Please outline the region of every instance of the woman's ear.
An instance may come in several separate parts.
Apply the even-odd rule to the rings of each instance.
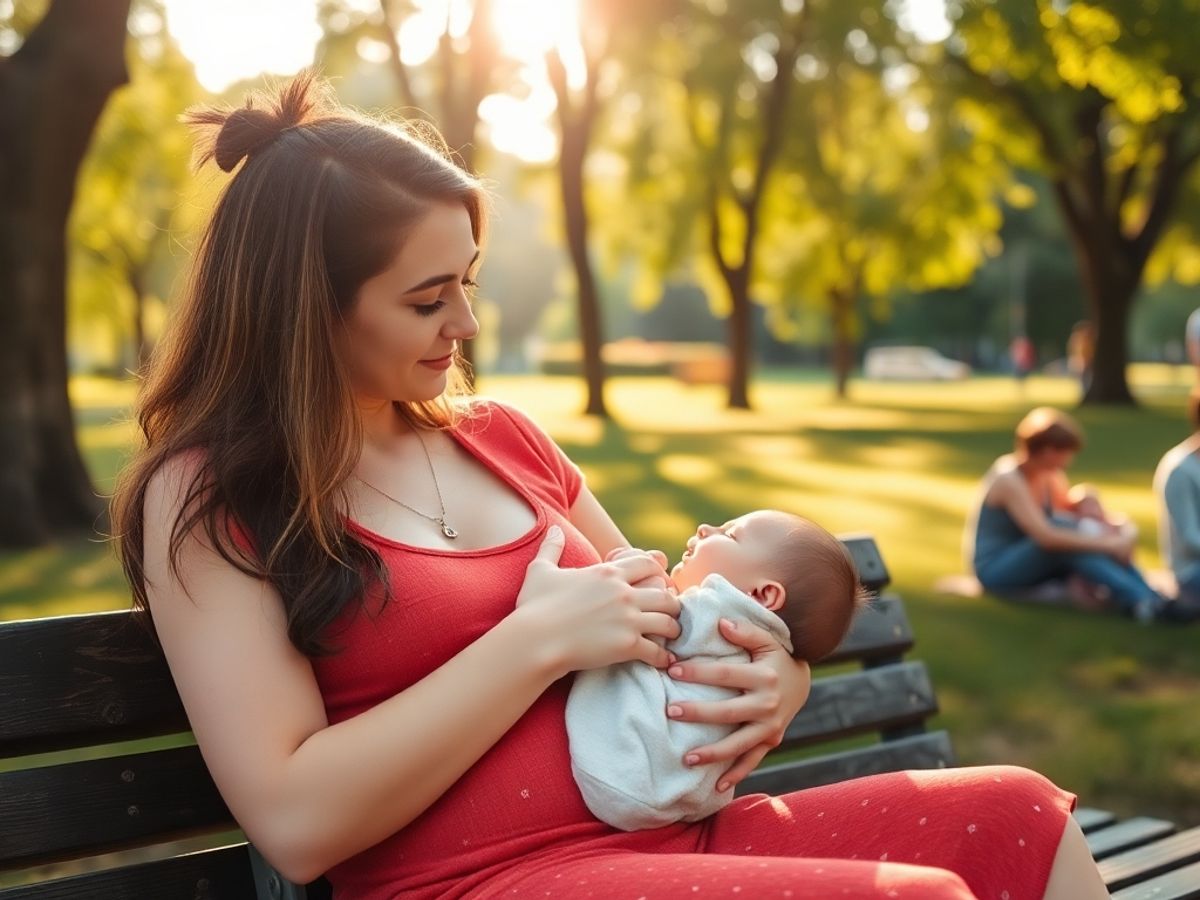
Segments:
[[[786,597],[786,592],[782,585],[775,581],[763,581],[751,591],[751,596],[765,608],[772,611],[778,611],[784,604]]]

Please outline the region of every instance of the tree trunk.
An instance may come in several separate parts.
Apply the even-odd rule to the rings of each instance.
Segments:
[[[581,140],[577,122],[563,123],[560,183],[568,247],[576,277],[579,296],[579,323],[584,373],[587,389],[585,414],[609,418],[605,400],[605,376],[602,357],[603,340],[598,293],[588,250],[588,225],[583,193],[583,164],[586,148]]]
[[[1066,209],[1065,191],[1056,184],[1060,211],[1073,248],[1095,330],[1095,342],[1090,381],[1082,397],[1082,404],[1134,405],[1135,401],[1128,385],[1126,369],[1128,360],[1128,320],[1141,275],[1141,268],[1131,259],[1129,245],[1102,245],[1100,235],[1106,233],[1104,229],[1092,228]]]
[[[728,387],[728,409],[750,409],[748,390],[751,355],[751,311],[749,295],[749,271],[744,264],[726,273],[726,281],[732,307],[728,319],[728,335],[731,364],[730,379]]]
[[[136,372],[140,375],[144,372],[144,368],[149,356],[149,348],[146,335],[145,322],[145,313],[146,299],[143,272],[139,270],[129,272],[128,280],[131,288],[133,299],[133,305],[131,318],[132,336],[131,360]]]
[[[587,396],[584,414],[609,419],[605,398],[605,374],[602,356],[603,338],[598,292],[588,250],[588,221],[584,195],[583,168],[598,107],[596,91],[597,68],[595,59],[587,59],[587,79],[581,100],[574,100],[569,88],[565,68],[556,50],[546,55],[547,71],[557,99],[556,113],[560,128],[560,152],[559,163],[560,187],[568,247],[577,281],[580,340]]]
[[[1128,328],[1129,318],[1137,285],[1123,285],[1114,280],[1093,293],[1089,289],[1093,321],[1096,328],[1094,357],[1092,362],[1091,379],[1082,399],[1083,404],[1111,404],[1132,405],[1136,402],[1129,388],[1126,376]]]
[[[76,176],[93,130],[111,92],[128,80],[123,56],[130,0],[54,0],[44,17],[13,56],[0,60],[0,247],[0,546],[30,546],[45,542],[55,535],[94,529],[103,510],[80,455],[67,390],[66,328],[66,223],[74,196]]]
[[[851,326],[854,300],[853,291],[834,288],[829,290],[829,297],[833,329],[832,354],[832,364],[835,380],[835,394],[840,399],[845,399],[848,395],[848,383],[854,360],[854,343]]]

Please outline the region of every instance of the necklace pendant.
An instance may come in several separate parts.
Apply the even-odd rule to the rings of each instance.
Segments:
[[[457,530],[453,528],[443,520],[440,523],[442,532],[446,538],[451,539],[457,538],[458,534]]]

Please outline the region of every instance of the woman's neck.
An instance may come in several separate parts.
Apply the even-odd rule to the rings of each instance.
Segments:
[[[395,445],[396,440],[412,434],[412,426],[407,423],[397,408],[395,403],[389,400],[379,400],[371,398],[358,398],[356,402],[362,427],[364,449],[371,448],[378,450],[385,450]]]

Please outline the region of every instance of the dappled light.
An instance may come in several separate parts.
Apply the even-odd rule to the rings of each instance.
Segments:
[[[215,417],[180,433],[237,436],[223,460],[257,473],[252,497],[279,521],[320,508],[324,530],[305,519],[278,563],[303,569],[341,528],[354,478],[463,548],[483,484],[438,477],[457,458],[375,435],[340,414],[348,390],[387,420],[391,401],[436,397],[444,373],[471,372],[470,391],[516,406],[555,440],[630,543],[678,558],[695,528],[770,507],[805,515],[836,534],[868,533],[876,540],[937,691],[938,716],[961,762],[1030,765],[1093,805],[1200,825],[1200,625],[1166,626],[1162,598],[1140,581],[1143,628],[1119,614],[1085,614],[1087,584],[1061,604],[1007,601],[979,591],[963,541],[989,465],[1013,448],[1014,425],[1035,405],[1071,412],[1087,435],[1068,478],[1096,486],[1107,509],[1127,515],[1138,534],[1084,542],[1058,534],[1033,543],[1103,549],[1108,566],[1129,550],[1156,590],[1174,579],[1159,543],[1155,464],[1190,434],[1185,409],[1200,377],[1200,0],[671,0],[104,0],[0,0],[0,319],[0,358],[10,361],[0,394],[0,621],[129,608],[131,593],[112,543],[106,505],[142,437],[133,416],[141,385],[171,384],[155,422],[168,431],[171,403]],[[464,253],[392,291],[389,278],[420,266],[405,254],[444,216],[457,222]],[[177,358],[222,360],[200,376],[171,381],[166,327],[185,308],[198,325]],[[366,136],[418,163],[380,167],[354,202],[337,201],[367,165],[349,149]],[[273,109],[279,89],[309,84],[331,104],[313,119]],[[292,574],[317,599],[354,589],[338,557],[328,591]],[[235,241],[208,222],[249,195]],[[361,355],[343,356],[345,334],[379,339]],[[360,328],[366,296],[386,311]],[[220,354],[247,338],[261,352]],[[214,246],[222,266],[194,268]],[[196,383],[221,388],[178,401]],[[219,152],[195,167],[209,137]],[[1057,487],[1033,501],[1053,510]],[[305,241],[279,238],[306,223]],[[855,732],[839,748],[873,741]]]

